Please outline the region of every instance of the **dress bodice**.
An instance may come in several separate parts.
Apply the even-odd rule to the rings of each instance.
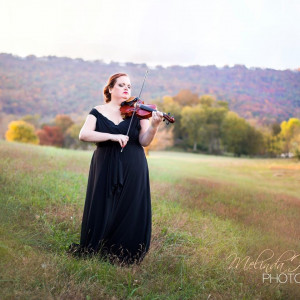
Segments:
[[[118,124],[116,124],[112,121],[99,112],[97,109],[94,108],[88,113],[93,115],[97,118],[95,131],[108,133],[115,134],[121,134],[126,135],[130,124],[131,118],[132,117],[126,118]],[[130,130],[128,136],[129,134],[129,139],[128,143],[139,143],[139,132],[141,128],[140,123],[140,121],[137,116],[133,116],[133,118]],[[110,141],[106,142],[96,143],[98,147],[99,146],[109,145],[113,142]]]

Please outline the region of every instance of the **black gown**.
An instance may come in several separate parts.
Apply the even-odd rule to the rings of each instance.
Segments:
[[[148,166],[144,150],[139,142],[140,120],[134,115],[129,134],[129,140],[122,153],[120,143],[109,141],[96,143],[97,147],[92,156],[89,173],[81,230],[80,244],[71,244],[68,251],[78,256],[98,254],[112,262],[120,262],[126,264],[140,263],[145,256],[150,246],[152,223],[151,200]],[[97,117],[96,131],[114,134],[121,134],[126,135],[131,118],[127,118],[117,125],[93,108],[89,113]]]

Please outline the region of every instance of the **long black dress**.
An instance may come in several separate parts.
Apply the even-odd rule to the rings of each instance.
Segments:
[[[109,141],[96,143],[97,147],[93,154],[91,161],[82,222],[80,244],[71,244],[68,252],[81,256],[85,254],[98,254],[112,262],[120,262],[125,264],[140,263],[145,256],[150,246],[152,223],[151,201],[148,166],[143,147],[139,142],[140,120],[134,115],[129,134],[129,140],[122,153],[120,143]],[[97,117],[96,131],[114,134],[126,134],[131,118],[127,118],[117,125],[93,108],[89,113]]]

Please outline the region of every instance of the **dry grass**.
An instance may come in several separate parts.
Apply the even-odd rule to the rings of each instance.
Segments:
[[[299,286],[294,284],[276,285],[262,284],[260,270],[228,270],[227,256],[235,252],[241,257],[248,255],[254,258],[264,249],[271,248],[277,256],[290,248],[299,252],[299,220],[300,200],[296,194],[299,177],[299,168],[284,160],[252,160],[169,153],[150,153],[148,160],[150,169],[153,216],[151,247],[142,264],[129,267],[112,266],[98,258],[79,260],[67,255],[65,251],[70,242],[78,240],[81,222],[88,170],[92,152],[76,151],[0,142],[1,164],[0,184],[2,189],[1,200],[1,241],[0,245],[1,265],[1,291],[4,299],[295,299],[300,295]],[[280,177],[273,174],[281,171],[289,172]],[[284,191],[286,181],[291,190]]]
[[[241,223],[245,226],[253,226],[256,228],[275,235],[287,240],[287,242],[296,244],[300,237],[300,199],[292,196],[279,194],[246,191],[233,184],[229,185],[224,183],[215,182],[205,179],[188,179],[180,184],[176,184],[176,189],[169,183],[154,182],[151,187],[159,191],[162,198],[178,201],[184,206],[193,209],[198,209],[212,213],[220,217],[233,220]]]

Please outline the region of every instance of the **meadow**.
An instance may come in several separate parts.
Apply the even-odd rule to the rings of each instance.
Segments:
[[[238,158],[174,152],[150,152],[148,159],[151,183],[152,207],[152,237],[150,250],[141,264],[128,267],[113,265],[97,257],[82,259],[72,257],[66,251],[71,242],[79,242],[81,221],[92,151],[77,151],[45,146],[36,146],[12,142],[0,141],[0,239],[0,299],[198,299],[300,299],[300,293],[300,271],[300,242],[300,163],[291,159],[272,159]],[[273,280],[262,279],[267,274],[272,274]],[[234,257],[241,258],[240,265],[233,262]]]

